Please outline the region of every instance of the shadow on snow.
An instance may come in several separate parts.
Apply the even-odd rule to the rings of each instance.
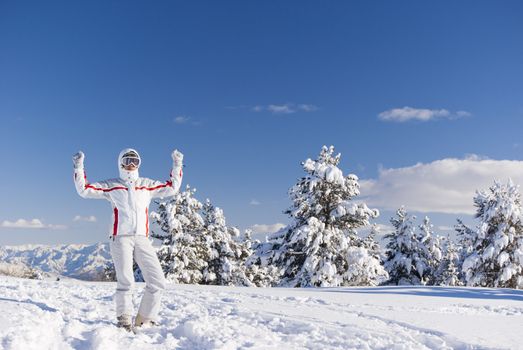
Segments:
[[[19,303],[24,303],[34,305],[44,311],[54,312],[58,312],[58,309],[53,308],[49,306],[44,303],[36,302],[28,299],[24,300],[20,300],[5,298],[1,298],[0,296],[0,301],[5,301]]]
[[[439,287],[433,286],[429,287],[425,286],[383,286],[381,287],[342,288],[323,288],[313,289],[316,291],[363,294],[393,294],[404,295],[427,296],[451,298],[493,299],[502,300],[508,300],[523,301],[523,290],[507,289],[500,288],[494,289],[475,287]]]

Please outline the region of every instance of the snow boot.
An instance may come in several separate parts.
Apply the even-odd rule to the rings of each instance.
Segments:
[[[130,315],[129,315],[124,314],[117,317],[117,326],[118,328],[122,328],[129,332],[132,331],[132,319]]]
[[[138,327],[143,327],[154,326],[158,324],[153,320],[145,318],[139,314],[138,313],[135,319],[134,326],[140,328]]]

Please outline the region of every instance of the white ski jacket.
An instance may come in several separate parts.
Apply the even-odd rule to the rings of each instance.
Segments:
[[[78,193],[82,198],[102,199],[106,199],[112,204],[113,212],[113,218],[111,232],[111,236],[122,235],[136,235],[149,236],[149,206],[151,199],[161,197],[167,197],[175,195],[178,191],[181,185],[183,174],[181,164],[173,165],[170,175],[170,179],[164,182],[138,176],[138,170],[129,172],[121,168],[121,157],[127,152],[132,151],[137,152],[131,149],[125,149],[120,154],[118,158],[118,167],[120,170],[120,178],[110,179],[93,183],[88,182],[83,166],[75,169],[74,176],[75,186]]]

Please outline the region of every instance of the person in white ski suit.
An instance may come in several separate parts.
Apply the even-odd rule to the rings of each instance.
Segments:
[[[172,152],[173,165],[169,180],[162,182],[145,178],[139,177],[138,168],[141,164],[140,156],[136,150],[128,148],[121,151],[118,158],[119,177],[93,183],[88,183],[84,167],[84,155],[81,151],[73,156],[75,186],[78,193],[82,198],[106,199],[111,203],[113,212],[110,239],[110,248],[117,279],[117,287],[115,295],[116,311],[118,326],[130,330],[132,326],[133,305],[132,300],[132,288],[134,283],[133,258],[141,269],[146,285],[144,293],[135,320],[135,327],[156,322],[159,310],[161,293],[165,287],[165,278],[154,248],[149,238],[149,206],[151,199],[159,197],[167,197],[175,195],[179,190],[183,175],[182,168],[183,154],[176,150]]]

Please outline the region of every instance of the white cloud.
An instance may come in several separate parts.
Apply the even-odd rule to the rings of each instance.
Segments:
[[[43,223],[38,219],[27,220],[23,219],[18,219],[17,221],[13,222],[6,220],[3,221],[1,225],[2,227],[11,228],[31,228],[36,229],[45,227]]]
[[[312,104],[299,104],[297,105],[293,103],[288,103],[284,104],[280,104],[258,105],[249,108],[251,111],[256,112],[268,111],[274,114],[291,114],[299,112],[313,112],[318,110],[319,108]]]
[[[41,220],[37,219],[27,220],[23,219],[19,219],[13,222],[6,220],[2,221],[0,227],[7,228],[12,228],[35,229],[43,229],[62,230],[68,227],[64,225],[44,224]]]
[[[186,124],[192,118],[182,115],[181,115],[174,118],[174,122],[178,124]]]
[[[195,120],[194,118],[183,115],[176,116],[173,121],[175,122],[174,123],[182,125],[183,124],[187,125],[189,124],[196,127],[200,126],[204,123],[200,120]]]
[[[91,215],[91,216],[84,217],[79,215],[76,215],[73,219],[73,221],[81,221],[92,222],[96,222],[97,220],[97,218],[96,217]]]
[[[291,114],[296,112],[296,110],[291,104],[277,105],[272,104],[267,107],[267,108],[271,113],[276,114]]]
[[[272,233],[276,232],[286,226],[285,224],[281,223],[277,223],[273,224],[256,224],[250,227],[251,231],[252,230],[253,234],[262,234]]]
[[[252,199],[249,204],[255,206],[257,206],[261,204],[258,200],[254,199]]]
[[[318,110],[318,107],[314,105],[310,104],[300,104],[299,106],[298,104],[298,109],[299,109],[305,112],[312,112]]]
[[[464,111],[460,111],[453,113],[445,109],[419,109],[406,106],[405,107],[392,109],[382,112],[378,116],[379,119],[383,121],[402,122],[413,120],[426,121],[443,118],[448,119],[454,119],[466,117],[472,115],[468,112]]]
[[[477,156],[470,156],[464,159],[443,159],[428,163],[419,163],[413,166],[400,168],[380,169],[378,179],[360,180],[361,190],[360,199],[365,201],[368,205],[388,210],[395,210],[404,204],[409,211],[428,212],[435,212],[453,214],[473,214],[475,210],[473,199],[476,190],[488,189],[495,180],[506,181],[510,178],[517,184],[523,184],[523,161],[509,160],[495,160],[487,159]]]

